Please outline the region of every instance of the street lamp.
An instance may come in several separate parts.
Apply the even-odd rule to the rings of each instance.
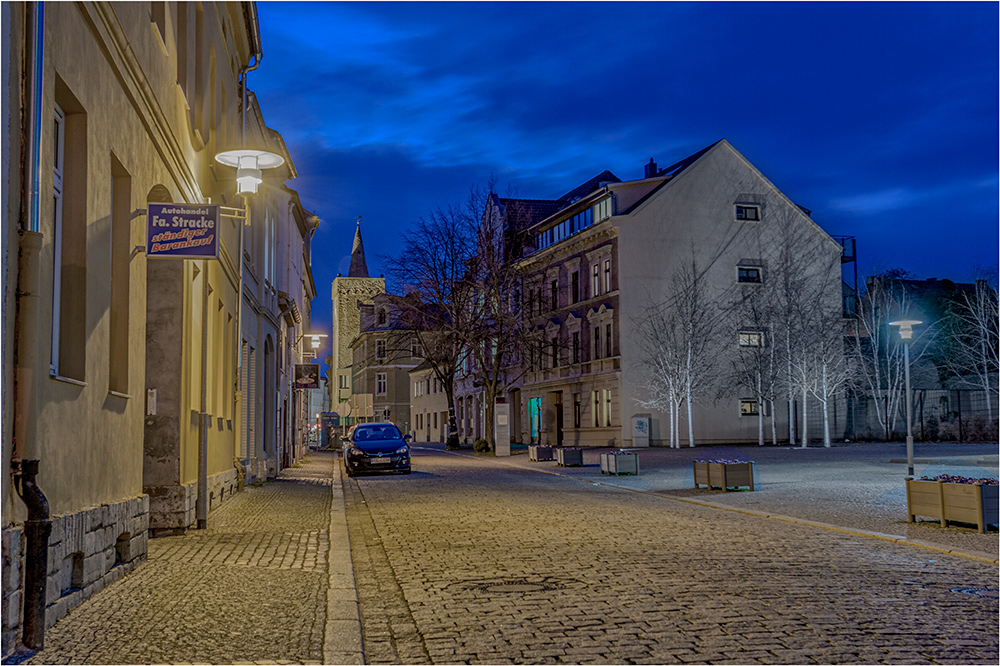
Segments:
[[[913,334],[913,327],[924,322],[917,320],[902,319],[888,323],[892,326],[900,326],[900,335],[904,345],[905,389],[907,434],[906,438],[907,452],[908,476],[914,476],[912,424],[912,408],[910,392],[910,372],[909,347]]]
[[[245,247],[245,227],[251,224],[249,197],[257,193],[259,185],[262,181],[262,170],[276,168],[284,164],[284,157],[267,151],[245,148],[220,152],[214,157],[218,163],[236,168],[237,194],[242,197],[243,208],[220,206],[221,216],[240,222],[239,249],[236,261],[238,270],[237,312],[234,351],[236,358],[236,381],[237,389],[234,393],[234,404],[239,405],[242,400],[243,355],[242,342],[243,262]],[[198,527],[203,530],[207,523],[207,447],[204,442],[200,450]],[[241,443],[244,430],[241,422]],[[241,450],[241,454],[245,456],[246,452]],[[240,415],[242,420],[247,415]]]
[[[253,149],[238,149],[218,153],[215,157],[216,161],[224,165],[236,168],[237,193],[242,196],[256,194],[259,185],[262,181],[262,170],[279,167],[285,162],[281,156],[266,151]]]
[[[318,349],[319,349],[322,343],[322,339],[328,337],[326,334],[310,333],[302,333],[296,341],[296,347],[303,338],[310,338],[310,349],[302,351],[302,357],[316,358]]]

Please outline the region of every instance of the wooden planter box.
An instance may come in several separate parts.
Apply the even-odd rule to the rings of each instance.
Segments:
[[[528,449],[529,455],[529,461],[549,461],[553,460],[553,447],[542,445],[529,445]]]
[[[619,475],[626,474],[639,475],[639,470],[638,458],[637,454],[628,452],[616,453],[600,453],[601,471],[602,474],[610,474]]]
[[[563,467],[574,466],[582,466],[583,464],[582,450],[577,448],[560,448],[562,447],[556,449],[556,460],[558,465]]]
[[[695,488],[705,485],[711,488],[720,488],[726,490],[730,488],[749,487],[750,491],[754,491],[754,471],[753,462],[735,463],[722,463],[693,461]]]
[[[980,533],[985,533],[988,525],[1000,523],[1000,486],[976,484],[953,483],[938,481],[924,481],[906,478],[908,522],[914,522],[917,515],[937,519],[943,527],[952,522],[976,524]]]

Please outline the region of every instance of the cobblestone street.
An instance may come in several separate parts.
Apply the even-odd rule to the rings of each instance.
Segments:
[[[46,633],[46,648],[24,664],[266,663],[630,663],[843,664],[866,663],[996,663],[998,652],[997,563],[901,543],[703,505],[628,488],[635,480],[665,478],[667,469],[632,477],[601,477],[592,466],[559,471],[527,463],[523,455],[504,460],[416,447],[411,476],[343,478],[335,455],[319,451],[275,481],[246,489],[210,515],[208,529],[151,541],[148,562],[74,609]],[[985,549],[997,539],[994,531],[970,546]],[[736,496],[705,492],[704,497]]]
[[[415,458],[412,477],[345,479],[367,660],[375,663],[994,663],[997,657],[997,600],[953,591],[958,588],[996,588],[996,565],[843,533],[678,502],[659,497],[500,464],[494,459],[429,451]]]

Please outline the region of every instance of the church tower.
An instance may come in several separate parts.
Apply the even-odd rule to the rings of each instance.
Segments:
[[[342,403],[352,395],[352,370],[353,356],[350,344],[360,331],[360,304],[371,305],[376,295],[385,293],[385,279],[369,277],[362,239],[359,215],[352,248],[348,277],[337,276],[332,283],[332,359],[329,386],[331,410],[345,416]]]

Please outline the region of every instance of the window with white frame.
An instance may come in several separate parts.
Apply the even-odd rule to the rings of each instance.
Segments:
[[[605,259],[604,264],[604,293],[610,293],[612,289],[611,286],[611,259]]]
[[[592,427],[599,427],[600,423],[600,394],[598,390],[593,390],[591,398],[591,409],[592,417],[591,419]]]
[[[759,416],[759,403],[753,399],[742,399],[740,402],[740,412],[741,416]]]
[[[380,359],[384,359],[386,356],[386,340],[376,340],[375,345],[375,354],[376,358]]]
[[[376,373],[375,380],[375,391],[376,395],[385,395],[387,392],[387,373]]]
[[[764,333],[757,331],[738,331],[738,343],[740,347],[764,347]]]
[[[756,205],[742,204],[736,204],[735,209],[735,216],[738,221],[760,221],[761,217],[760,212],[760,207]]]
[[[593,268],[592,291],[591,297],[597,297],[600,293],[600,267],[598,263],[594,263]]]
[[[593,208],[593,220],[599,222],[612,216],[612,200],[610,196],[596,203]]]
[[[604,425],[609,428],[612,424],[612,393],[610,389],[603,389],[604,399]]]
[[[738,283],[758,284],[762,283],[762,270],[760,266],[746,266],[742,265],[737,267],[737,273]]]
[[[419,352],[420,350],[419,339],[415,337],[411,339],[411,357],[415,358],[420,356]]]

